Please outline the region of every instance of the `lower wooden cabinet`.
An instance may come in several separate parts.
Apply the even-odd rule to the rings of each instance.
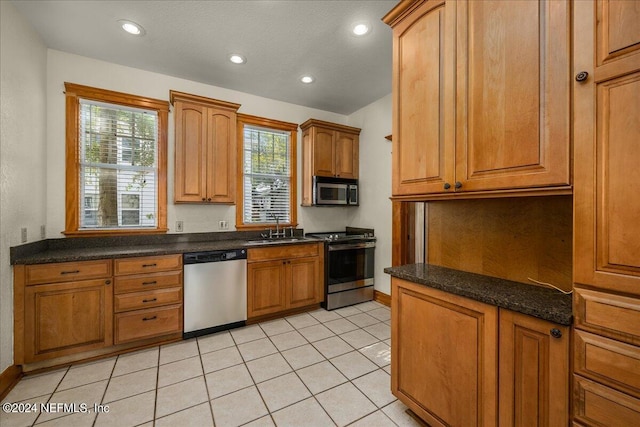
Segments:
[[[160,339],[176,338],[182,335],[183,313],[182,254],[151,257],[139,257],[30,265],[14,265],[14,364],[19,365],[31,364],[35,368],[52,365],[57,361],[80,360],[84,355],[91,356],[107,353],[112,346],[156,337]]]
[[[392,288],[391,387],[393,394],[431,426],[480,426],[567,425],[569,418],[569,354],[570,328],[562,326],[393,277]]]
[[[324,282],[323,267],[324,251],[323,242],[310,244],[248,249],[247,298],[247,313],[249,318],[272,314],[291,309],[308,306],[322,302],[324,297]]]
[[[569,367],[570,331],[569,327],[559,325],[526,315],[507,310],[499,309],[500,320],[499,355],[499,426],[567,426],[569,421]]]
[[[97,280],[77,281],[29,286],[25,292],[25,362],[28,363],[109,346],[113,344],[112,326],[112,292],[111,279],[95,279]]]
[[[114,343],[119,344],[166,335],[182,333],[183,325],[183,291],[182,254],[161,256],[115,259],[114,266],[116,284],[115,288]]]

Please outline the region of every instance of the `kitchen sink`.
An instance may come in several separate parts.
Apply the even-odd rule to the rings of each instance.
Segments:
[[[266,239],[256,240],[250,240],[245,243],[245,245],[269,245],[286,243],[290,243],[307,240],[309,240],[303,237],[295,237],[291,238]]]

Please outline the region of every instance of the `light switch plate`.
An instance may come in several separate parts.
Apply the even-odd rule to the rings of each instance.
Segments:
[[[27,229],[28,228],[24,227],[22,228],[21,229],[21,241],[22,243],[26,243],[28,238],[27,235]]]
[[[176,232],[183,232],[183,221],[176,221],[176,228],[175,226]]]

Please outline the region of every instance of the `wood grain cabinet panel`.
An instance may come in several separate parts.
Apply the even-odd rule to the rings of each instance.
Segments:
[[[25,269],[25,277],[27,285],[74,281],[109,277],[112,273],[112,261],[110,260],[102,260],[45,264],[26,265]]]
[[[552,188],[558,191],[569,191],[571,183],[571,152],[570,129],[571,105],[571,9],[569,0],[549,2],[525,1],[466,1],[416,0],[401,3],[382,19],[393,28],[393,195],[438,199],[453,192],[462,197],[476,197],[465,193],[482,192],[489,198],[493,192],[517,193]]]
[[[182,335],[183,325],[183,283],[182,254],[115,259],[115,294],[114,335],[116,344],[130,343],[139,340],[158,337],[176,337]]]
[[[248,250],[247,279],[247,313],[249,319],[261,316],[282,312],[286,310],[318,304],[324,300],[324,243],[307,244],[262,248],[253,248]]]
[[[600,384],[575,375],[574,378],[574,420],[584,426],[635,426],[640,425],[640,399],[635,398]]]
[[[392,281],[392,320],[391,391],[415,413],[432,426],[495,426],[497,422],[497,370],[498,308],[402,280],[394,277]]]
[[[499,426],[567,426],[569,419],[570,382],[569,357],[570,328],[500,308],[499,371]]]
[[[24,362],[29,363],[106,347],[113,344],[112,310],[113,300],[112,279],[97,279],[82,281],[71,281],[62,283],[27,286],[25,292],[24,323]]]
[[[175,158],[174,199],[176,203],[235,203],[236,163],[236,133],[237,111],[241,105],[174,91],[170,91],[171,102],[175,107]]]

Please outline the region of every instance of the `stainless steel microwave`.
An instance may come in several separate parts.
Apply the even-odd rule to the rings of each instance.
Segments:
[[[337,206],[341,205],[356,206],[359,204],[358,191],[358,180],[354,179],[333,178],[329,177],[313,176],[313,204],[319,206]]]

